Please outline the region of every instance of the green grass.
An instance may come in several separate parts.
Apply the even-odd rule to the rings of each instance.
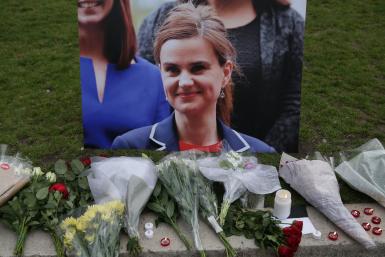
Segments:
[[[385,10],[385,3],[380,0],[358,1],[332,1],[309,1],[305,38],[305,54],[302,93],[301,138],[301,152],[309,152],[315,149],[326,152],[335,152],[345,149],[356,147],[372,138],[376,137],[385,143],[385,35],[384,31],[385,21],[383,14]]]
[[[35,164],[48,168],[59,158],[71,159],[82,155],[100,153],[82,149],[82,138],[77,23],[77,7],[73,1],[1,0],[0,9],[0,143],[8,144],[13,152],[19,151],[30,158]],[[327,153],[335,153],[341,150],[357,147],[375,136],[385,143],[385,15],[385,2],[381,0],[333,0],[309,0],[306,21],[304,66],[302,90],[302,104],[300,144],[301,156],[317,150]],[[355,192],[341,182],[341,192],[345,202],[368,201],[368,198]],[[262,161],[277,165],[280,156],[261,156]],[[157,160],[164,154],[147,152]],[[130,151],[129,154],[140,155],[139,151]],[[129,151],[122,151],[114,154],[125,154]],[[302,203],[301,199],[296,197],[298,203]]]

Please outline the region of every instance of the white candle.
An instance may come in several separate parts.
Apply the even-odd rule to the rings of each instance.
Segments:
[[[274,206],[273,215],[279,219],[285,219],[289,217],[291,209],[291,193],[287,190],[278,190],[276,193],[274,204]]]

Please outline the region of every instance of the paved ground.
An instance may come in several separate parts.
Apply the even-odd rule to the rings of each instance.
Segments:
[[[380,236],[375,236],[368,232],[373,238],[377,244],[377,249],[370,251],[364,249],[338,229],[322,215],[312,208],[308,208],[308,212],[309,216],[316,228],[322,232],[322,238],[318,241],[307,235],[304,236],[296,256],[300,257],[323,256],[321,257],[336,256],[376,256],[381,257],[385,256],[385,232]],[[200,256],[196,253],[188,252],[170,228],[165,225],[160,225],[155,231],[154,238],[150,240],[142,239],[141,244],[144,250],[142,257],[185,257]],[[35,231],[30,233],[25,246],[25,256],[31,257],[35,256],[48,257],[55,256],[53,245],[48,235],[41,231]],[[200,223],[200,233],[204,247],[208,257],[218,257],[225,256],[221,243],[215,236],[211,229],[206,224]],[[242,237],[231,237],[230,241],[233,247],[237,249],[239,257],[264,256],[274,256],[272,252],[265,252],[255,246],[253,240],[248,240]],[[16,235],[0,224],[0,257],[10,257],[15,243]],[[354,204],[346,206],[349,210],[356,209],[361,211],[361,217],[357,219],[360,223],[365,222],[369,222],[371,217],[363,214],[364,207],[371,207],[375,208],[375,215],[379,216],[384,220],[379,226],[385,229],[385,209],[375,204]],[[159,244],[159,240],[165,236],[170,237],[172,241],[170,247],[162,248]],[[327,234],[331,231],[337,231],[339,234],[339,240],[334,242],[327,239]],[[147,214],[142,217],[140,228],[144,227],[145,222],[154,221],[154,215]],[[122,234],[121,241],[121,256],[129,256],[124,250],[127,237]],[[189,229],[185,224],[181,224],[182,228],[188,233]],[[143,228],[140,235],[144,238]]]

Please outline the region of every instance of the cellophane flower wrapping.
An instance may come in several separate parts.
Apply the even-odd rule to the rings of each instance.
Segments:
[[[199,212],[205,221],[208,222],[219,238],[222,242],[225,248],[226,256],[228,257],[232,257],[236,256],[236,252],[228,241],[222,228],[217,222],[218,218],[218,203],[217,198],[213,190],[212,182],[207,179],[201,174],[197,174],[195,181],[196,181],[198,186],[199,204]]]
[[[64,244],[71,254],[78,257],[118,257],[119,255],[120,231],[123,225],[124,205],[121,201],[111,201],[103,204],[89,206],[86,212],[81,216],[77,218],[71,217],[65,219],[60,226],[63,232]]]
[[[240,154],[232,151],[222,153],[218,156],[210,156],[198,159],[199,170],[206,178],[212,181],[222,182],[225,188],[225,192],[221,208],[221,212],[219,216],[220,224],[223,225],[225,220],[226,215],[231,203],[238,199],[247,192],[261,195],[271,193],[281,188],[276,168],[273,166],[265,165],[258,163],[257,157],[251,156],[243,156]]]
[[[176,203],[178,204],[180,215],[192,228],[195,247],[199,250],[201,256],[205,256],[202,243],[199,234],[199,222],[198,217],[199,201],[197,177],[199,174],[195,158],[196,152],[186,151],[184,152],[174,153],[167,156],[158,163],[157,167],[159,178],[163,185],[166,189],[170,196],[172,196]]]
[[[340,158],[336,158],[339,164],[335,169],[336,173],[349,185],[356,190],[361,192],[371,197],[384,207],[385,207],[385,150],[379,139],[373,139],[357,148],[350,151],[340,152]]]
[[[90,188],[96,203],[102,203],[113,200],[119,200],[125,203],[126,207],[125,223],[125,227],[129,237],[127,248],[130,254],[135,256],[141,252],[141,248],[139,244],[139,235],[138,228],[140,215],[152,193],[155,187],[157,180],[157,175],[155,166],[151,160],[145,158],[133,157],[113,157],[111,158],[105,158],[93,159],[87,178],[88,178]]]
[[[332,167],[328,162],[321,160],[298,160],[284,153],[281,159],[281,163],[279,172],[281,177],[309,203],[339,227],[347,234],[360,243],[367,249],[375,247],[375,243],[362,227],[355,219],[343,204],[339,191],[339,187],[338,182]]]
[[[11,155],[7,153],[7,145],[1,144],[0,147],[0,207],[7,201],[25,185],[29,181],[32,174],[32,166],[31,161],[23,157],[18,153],[15,155]]]

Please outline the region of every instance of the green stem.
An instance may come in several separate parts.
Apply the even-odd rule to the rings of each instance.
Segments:
[[[137,237],[129,237],[128,240],[127,244],[127,248],[129,255],[130,256],[135,257],[139,255],[142,251],[142,249],[139,243],[139,238]]]
[[[51,230],[50,229],[50,234],[58,257],[65,257],[64,251],[64,247],[62,241],[55,231]]]
[[[14,255],[18,257],[24,256],[23,255],[24,246],[25,242],[27,233],[29,228],[27,225],[27,217],[24,217],[18,228],[17,235],[18,233],[17,238],[16,245],[14,251]]]
[[[199,252],[201,257],[206,257],[205,251],[204,250],[200,250]]]
[[[225,199],[222,203],[220,215],[219,216],[220,225],[222,228],[225,222],[226,217],[230,206],[230,202],[226,200]]]
[[[181,240],[184,244],[186,246],[187,250],[191,250],[192,248],[192,246],[190,242],[186,237],[181,231],[177,224],[172,220],[170,218],[170,223],[169,223],[178,235]]]
[[[218,235],[220,239],[225,247],[226,255],[228,257],[235,257],[237,254],[233,247],[231,245],[228,241],[223,231],[219,233],[218,234]]]

